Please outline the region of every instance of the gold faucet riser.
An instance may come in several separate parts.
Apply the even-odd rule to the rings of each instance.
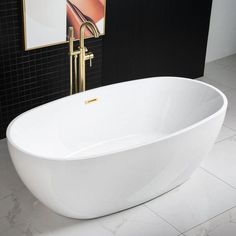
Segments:
[[[70,63],[70,95],[74,94],[73,93],[73,63],[72,65],[73,61],[73,57],[72,53],[73,55],[74,45],[74,32],[73,27],[70,27],[69,30],[69,47]]]
[[[78,57],[76,54],[74,57],[74,71],[75,69],[74,73],[75,79],[74,77],[75,89],[75,93],[78,93],[78,69],[77,65]]]
[[[79,55],[79,92],[82,92],[86,90],[86,82],[85,71],[86,73],[85,62],[90,59],[90,66],[92,66],[92,59],[94,59],[94,54],[90,52],[87,52],[87,48],[84,46],[85,34],[85,30],[87,26],[90,29],[93,34],[95,38],[98,38],[100,35],[96,25],[89,21],[83,22],[80,28],[80,45],[79,50],[74,51],[74,32],[73,27],[69,27],[69,45],[70,65],[70,94],[73,94],[73,57],[74,59],[74,73],[75,77],[74,81],[75,85],[75,90],[76,94],[78,91],[78,76],[77,72],[78,72],[77,58]]]

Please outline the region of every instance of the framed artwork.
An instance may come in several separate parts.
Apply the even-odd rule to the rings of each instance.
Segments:
[[[23,0],[24,30],[24,38],[25,50],[29,50],[44,47],[58,44],[67,42],[68,36],[68,28],[72,26],[74,29],[75,39],[79,39],[80,35],[79,29],[82,23],[89,20],[93,22],[96,26],[101,35],[105,35],[105,20],[106,4],[106,0]],[[92,35],[88,27],[85,33],[86,37],[90,38]]]

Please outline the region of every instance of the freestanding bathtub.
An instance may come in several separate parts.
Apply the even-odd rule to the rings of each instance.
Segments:
[[[204,83],[188,79],[171,77],[158,77],[117,84],[103,87],[60,99],[29,111],[17,117],[8,127],[7,134],[9,149],[15,167],[22,180],[29,189],[40,201],[59,214],[69,217],[83,219],[95,218],[123,210],[137,205],[152,199],[178,186],[187,180],[213,146],[223,122],[227,106],[227,100],[224,94],[217,89]]]

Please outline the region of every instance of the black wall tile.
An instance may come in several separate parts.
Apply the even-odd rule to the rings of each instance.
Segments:
[[[107,11],[106,34],[104,38],[103,65],[103,84],[109,84],[148,77],[155,76],[176,76],[192,78],[196,78],[202,76],[204,72],[204,68],[210,19],[212,0],[128,0],[123,4],[118,0],[107,1]]]

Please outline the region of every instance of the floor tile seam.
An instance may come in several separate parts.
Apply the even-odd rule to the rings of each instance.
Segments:
[[[215,142],[215,144],[217,144],[225,141],[229,139],[229,140],[233,138],[234,137],[236,137],[236,133],[234,134],[233,134],[229,136],[228,137]],[[231,129],[232,131],[236,132],[236,131]],[[227,128],[228,128],[228,127],[227,126]],[[229,129],[230,129],[230,128],[229,127]]]
[[[167,220],[163,217],[157,213],[150,207],[145,204],[144,205],[145,207],[154,214],[165,222],[177,231],[179,234],[178,236],[182,234],[181,232],[182,231],[177,228]]]
[[[200,168],[208,174],[220,181],[225,184],[229,187],[236,191],[236,188],[232,185],[226,181],[216,175],[204,167],[201,166]]]
[[[228,212],[229,212],[236,207],[236,205],[232,207],[216,215],[201,223],[200,223],[197,225],[181,233],[184,235],[187,233],[200,226],[207,223],[208,222],[209,222],[222,215]]]
[[[235,132],[236,132],[236,128],[233,128],[224,123],[224,126],[229,129],[230,129]]]

